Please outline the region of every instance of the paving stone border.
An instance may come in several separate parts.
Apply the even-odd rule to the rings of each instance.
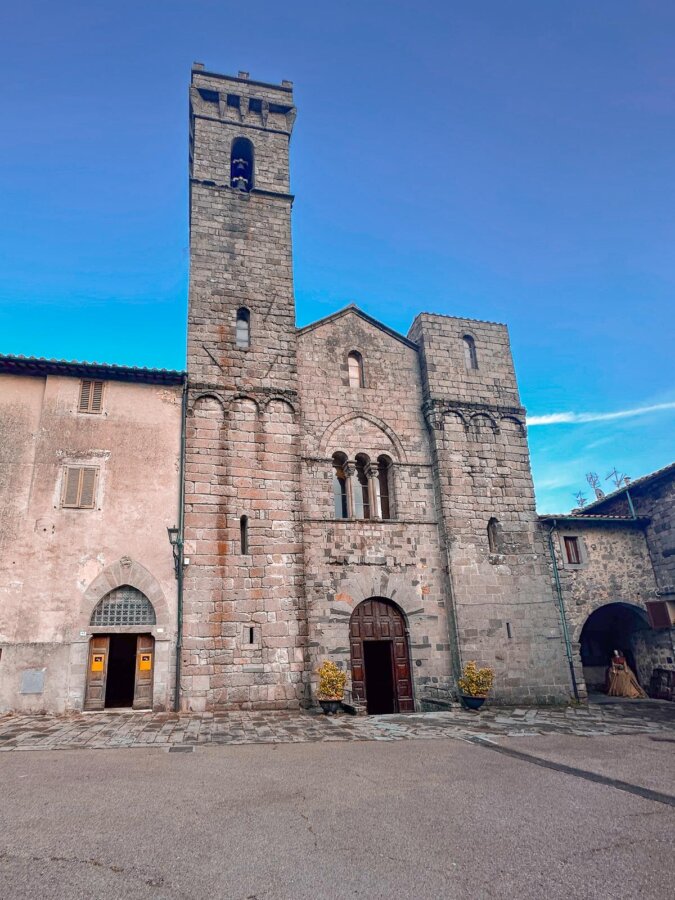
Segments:
[[[612,705],[531,709],[496,707],[474,713],[458,709],[450,711],[380,716],[353,717],[347,714],[329,717],[309,712],[244,712],[185,714],[131,712],[119,713],[110,712],[79,714],[64,717],[46,716],[5,716],[0,719],[0,751],[22,750],[138,748],[230,744],[264,744],[336,741],[387,741],[488,736],[527,736],[551,733],[592,735],[671,733],[675,741],[675,704],[648,703],[643,705]]]

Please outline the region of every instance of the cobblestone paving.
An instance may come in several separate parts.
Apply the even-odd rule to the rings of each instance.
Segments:
[[[283,743],[332,741],[388,741],[420,739],[521,736],[551,733],[562,733],[579,735],[661,733],[661,739],[675,740],[675,704],[644,703],[544,709],[489,707],[478,714],[462,710],[398,715],[355,717],[346,714],[332,717],[311,713],[255,712],[184,714],[130,712],[77,714],[65,717],[8,715],[0,718],[0,751],[88,748],[93,749],[187,746],[213,744]]]

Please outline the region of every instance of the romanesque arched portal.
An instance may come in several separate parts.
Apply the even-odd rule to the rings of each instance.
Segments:
[[[390,600],[383,598],[371,598],[362,602],[354,609],[350,621],[350,643],[353,698],[366,704],[368,713],[377,714],[414,711],[410,658],[405,618],[401,610]]]

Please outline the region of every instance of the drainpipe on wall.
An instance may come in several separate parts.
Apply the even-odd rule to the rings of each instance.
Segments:
[[[629,491],[626,489],[626,496],[630,511],[632,518],[635,519],[637,518],[633,502]]]
[[[438,437],[430,417],[425,414],[424,417],[428,432],[432,462],[432,470],[435,504],[438,530],[445,556],[445,584],[447,601],[445,605],[449,636],[449,641],[452,673],[455,681],[455,691],[458,692],[458,682],[463,673],[460,637],[457,610],[455,603],[451,561],[449,533],[446,523],[440,474],[440,455],[438,443],[443,439]]]
[[[179,553],[176,576],[177,580],[177,626],[175,672],[174,709],[177,713],[180,709],[180,691],[183,623],[183,577],[184,571],[183,560],[184,538],[184,499],[185,493],[184,480],[186,433],[187,393],[187,375],[183,384],[181,408],[181,430],[179,468],[178,552]]]
[[[579,701],[579,692],[576,677],[574,670],[574,663],[567,621],[564,606],[558,566],[554,548],[553,537],[556,526],[555,519],[548,534],[548,543],[553,569],[562,628],[571,679],[575,700]]]

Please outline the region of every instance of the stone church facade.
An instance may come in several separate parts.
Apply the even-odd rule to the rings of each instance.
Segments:
[[[352,306],[302,328],[296,328],[293,290],[289,145],[296,114],[291,83],[272,85],[208,72],[196,63],[190,85],[190,269],[186,374],[0,357],[0,427],[10,440],[1,442],[0,505],[5,511],[0,528],[5,604],[0,615],[0,709],[67,711],[129,705],[190,710],[293,709],[315,703],[316,667],[327,657],[346,670],[349,702],[380,713],[445,708],[457,698],[457,676],[468,659],[494,667],[496,702],[551,703],[585,696],[584,673],[570,579],[558,578],[551,530],[566,526],[536,515],[525,423],[507,332],[501,324],[421,312],[404,336]],[[663,666],[669,658],[665,630],[656,643]],[[649,570],[647,543],[635,551]],[[23,451],[24,465],[11,469]]]
[[[191,260],[188,329],[188,405],[186,438],[185,553],[190,562],[185,574],[182,694],[190,708],[290,707],[310,701],[314,668],[324,656],[336,660],[361,686],[368,660],[353,661],[371,650],[352,620],[359,603],[380,599],[359,626],[363,630],[401,627],[395,676],[401,701],[411,708],[450,702],[460,661],[475,656],[495,667],[500,698],[561,701],[569,696],[569,679],[545,549],[538,529],[525,428],[506,328],[502,325],[423,313],[417,317],[408,336],[397,334],[353,307],[301,329],[296,329],[292,279],[291,210],[288,152],[295,115],[291,84],[273,86],[194,69],[191,87]],[[492,518],[499,524],[499,547],[489,549],[487,526]]]

